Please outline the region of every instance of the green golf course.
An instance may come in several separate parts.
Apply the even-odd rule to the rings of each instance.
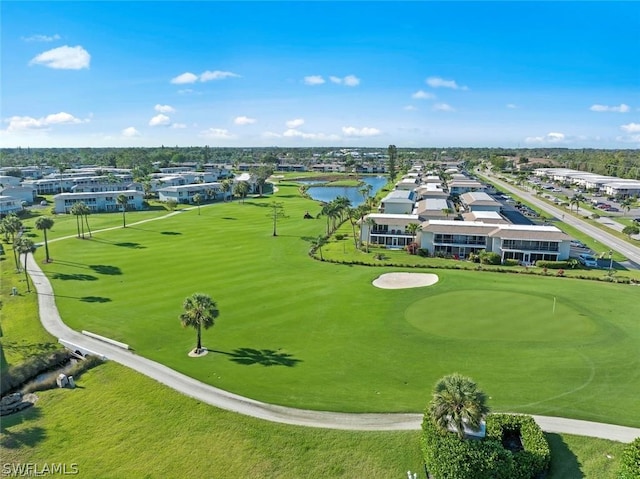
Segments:
[[[638,286],[563,278],[505,274],[482,271],[430,270],[440,277],[434,286],[389,291],[374,287],[371,282],[382,273],[403,270],[399,268],[331,264],[308,257],[311,241],[326,230],[326,218],[303,220],[305,210],[316,216],[321,205],[299,196],[296,184],[281,183],[275,196],[206,205],[153,221],[134,224],[153,215],[128,213],[127,227],[94,232],[91,239],[70,238],[49,243],[53,263],[41,264],[53,284],[61,316],[69,326],[128,343],[137,353],[217,387],[266,402],[301,408],[353,412],[421,412],[437,378],[455,371],[473,378],[490,396],[492,410],[553,415],[640,427],[640,406],[636,400],[640,382],[640,307]],[[184,298],[196,292],[208,294],[216,301],[221,314],[214,328],[203,332],[203,344],[211,353],[198,359],[186,355],[196,344],[195,330],[181,328],[179,319]],[[75,235],[75,218],[66,217],[55,224],[48,238]],[[277,236],[273,236],[273,220],[269,206],[274,199],[283,204],[286,217],[277,219]],[[114,219],[112,226],[120,225],[121,215],[94,215]],[[45,257],[41,247],[35,254],[39,262]]]

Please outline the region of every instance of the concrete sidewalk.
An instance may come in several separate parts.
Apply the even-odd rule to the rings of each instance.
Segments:
[[[303,410],[268,404],[240,396],[208,385],[171,369],[161,364],[137,355],[130,351],[84,335],[66,326],[59,315],[50,281],[44,274],[32,255],[29,255],[27,262],[28,270],[38,295],[40,319],[45,329],[54,336],[105,356],[109,359],[131,368],[188,396],[222,409],[265,420],[284,424],[345,430],[379,431],[398,430],[419,430],[423,414],[402,413],[384,414],[367,413],[356,414]],[[630,442],[640,435],[640,429],[621,426],[545,416],[533,416],[545,432],[566,433],[607,439],[623,442]]]

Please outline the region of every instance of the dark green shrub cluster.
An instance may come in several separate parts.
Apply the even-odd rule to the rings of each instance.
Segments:
[[[484,251],[479,253],[480,263],[487,265],[497,265],[501,264],[501,257],[498,253],[492,252],[488,252]]]
[[[440,431],[434,424],[429,415],[425,415],[422,426],[423,431],[421,442],[424,461],[431,476],[440,479],[533,479],[542,476],[548,469],[550,462],[550,449],[542,431],[531,416],[492,414],[487,417],[487,437],[481,440],[475,439],[460,440],[454,433]],[[504,430],[511,431],[519,431],[524,449],[515,453],[505,449],[502,443],[502,438]]]
[[[504,432],[519,432],[524,450],[512,453],[515,463],[513,479],[533,479],[541,475],[549,469],[551,453],[549,445],[541,429],[531,416],[506,414],[491,414],[486,418],[487,438],[502,441]]]
[[[541,268],[556,269],[567,269],[571,267],[570,262],[566,261],[554,261],[538,260],[536,262],[536,266]]]
[[[443,432],[436,428],[429,415],[425,415],[422,426],[423,431],[421,442],[423,457],[427,468],[432,477],[439,479],[513,479],[512,473],[514,469],[514,462],[509,451],[505,450],[499,441],[492,440],[461,440],[455,433]]]
[[[55,351],[41,354],[30,358],[20,364],[10,367],[3,371],[0,377],[0,394],[4,395],[6,393],[37,377],[41,373],[46,372],[65,363],[69,358],[69,351],[62,349]]]
[[[617,479],[640,479],[640,437],[638,437],[627,446],[622,453],[620,469],[618,474]]]
[[[508,266],[518,266],[519,264],[519,260],[515,259],[505,259],[503,263],[503,265]]]
[[[428,257],[429,256],[429,252],[428,249],[424,248],[419,248],[417,251],[418,256],[424,257]]]

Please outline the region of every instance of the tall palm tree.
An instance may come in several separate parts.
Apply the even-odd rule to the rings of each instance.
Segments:
[[[197,344],[194,352],[198,353],[202,352],[201,332],[202,328],[207,329],[215,325],[215,320],[219,315],[219,311],[216,302],[208,295],[201,293],[195,293],[191,296],[186,298],[183,304],[184,311],[180,316],[181,323],[183,327],[192,327],[196,329],[197,333]]]
[[[91,213],[91,208],[85,204],[81,202],[81,210],[82,216],[84,219],[90,239],[92,236],[92,232],[89,225],[88,218],[88,217]]]
[[[240,181],[235,184],[234,189],[234,194],[242,199],[243,204],[244,203],[244,199],[248,193],[249,191],[249,186],[247,182],[245,181]]]
[[[20,270],[19,260],[17,252],[17,238],[21,231],[23,226],[21,220],[14,214],[9,214],[2,219],[2,226],[3,232],[11,237],[12,246],[14,257],[14,261],[16,265],[16,270]]]
[[[193,197],[194,204],[195,203],[196,203],[198,207],[198,215],[200,215],[200,207],[202,200],[202,196],[200,193],[196,193]]]
[[[85,206],[83,202],[75,202],[70,209],[70,213],[76,216],[77,236],[79,239],[80,237],[84,238],[84,226],[82,223],[81,217],[83,216]],[[82,237],[81,234],[81,225],[82,227]]]
[[[25,279],[27,286],[27,292],[30,292],[30,284],[28,275],[27,270],[27,264],[28,254],[33,252],[35,249],[34,243],[31,239],[22,237],[17,241],[17,245],[14,244],[14,248],[17,246],[18,252],[24,255],[24,267]]]
[[[575,205],[576,205],[576,213],[580,212],[579,211],[579,207],[580,203],[585,201],[585,199],[583,195],[578,193],[578,194],[573,195],[570,199],[569,204],[570,202],[570,206]]]
[[[327,240],[325,236],[320,235],[311,240],[312,247],[319,252],[320,256],[320,260],[323,261],[323,258],[322,247],[327,244]]]
[[[621,206],[623,210],[627,213],[632,209],[635,203],[635,202],[632,198],[628,197],[621,202]]]
[[[428,407],[429,414],[434,422],[441,430],[446,431],[452,426],[459,438],[464,439],[464,426],[477,431],[483,418],[489,411],[487,404],[487,396],[478,387],[474,381],[457,373],[453,373],[440,379],[435,386],[432,399]]]
[[[368,197],[369,197],[371,192],[373,188],[371,184],[364,183],[359,189],[360,194],[363,196],[363,202],[366,202]]]
[[[50,263],[50,258],[48,246],[47,230],[51,229],[54,223],[53,219],[49,217],[42,216],[37,219],[35,223],[35,227],[39,230],[43,231],[45,247],[45,253],[46,255],[45,262]]]
[[[371,242],[371,235],[372,231],[376,225],[375,219],[369,216],[365,219],[364,220],[364,224],[368,225],[367,244],[366,251],[368,254],[369,250],[369,246]]]
[[[126,210],[128,203],[128,199],[126,195],[122,194],[119,194],[116,199],[116,203],[121,206],[123,217],[123,228],[126,228]]]
[[[411,234],[413,238],[413,242],[416,243],[416,240],[417,232],[420,228],[420,224],[416,223],[411,223],[407,225],[406,230]]]
[[[222,182],[223,200],[225,203],[227,200],[228,193],[232,191],[232,185],[230,181],[229,180],[225,180]]]

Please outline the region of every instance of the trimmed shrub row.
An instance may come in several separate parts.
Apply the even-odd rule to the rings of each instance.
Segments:
[[[427,413],[422,424],[423,433],[421,439],[423,457],[430,476],[435,479],[534,479],[543,475],[548,469],[550,462],[550,448],[543,433],[531,416],[500,414],[491,414],[486,417],[487,435],[483,440],[472,439],[460,440],[455,433],[440,432]],[[509,451],[501,444],[504,431],[519,432],[524,450],[516,452]]]
[[[572,264],[568,261],[553,261],[539,260],[535,263],[537,267],[552,269],[567,269],[572,267]]]
[[[519,433],[524,450],[513,453],[515,464],[515,471],[514,478],[531,479],[536,478],[548,470],[551,455],[550,448],[543,432],[531,416],[506,414],[491,414],[486,418],[487,437],[501,441],[505,432]]]

